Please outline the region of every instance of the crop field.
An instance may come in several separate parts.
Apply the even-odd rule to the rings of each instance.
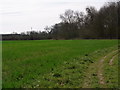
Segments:
[[[2,87],[5,88],[113,88],[118,87],[118,40],[30,40],[26,41],[22,40],[24,41],[3,41],[2,44]]]

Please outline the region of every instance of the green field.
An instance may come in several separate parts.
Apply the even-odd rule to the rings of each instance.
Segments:
[[[112,61],[116,63],[110,67],[109,66],[107,62],[108,61],[112,58],[111,55],[106,59],[105,58],[106,62],[103,62],[104,64],[100,69],[101,71],[101,68],[105,68],[106,69],[102,70],[104,77],[104,84],[99,84],[99,72],[97,73],[98,69],[99,71],[98,62],[100,59],[106,55],[111,52],[117,50],[118,42],[117,40],[33,40],[29,41],[3,41],[2,44],[2,72],[3,78],[2,82],[3,84],[3,88],[27,88],[34,88],[38,87],[39,88],[43,87],[48,88],[68,88],[72,87],[73,88],[96,87],[118,87],[117,82],[118,84],[117,78],[118,80],[118,77],[113,75],[108,75],[114,72],[111,71],[114,71],[117,75],[117,62],[117,57],[116,59]],[[108,77],[112,77],[113,79],[111,82]],[[88,79],[89,75],[90,76],[90,80]],[[86,82],[91,81],[88,83]]]

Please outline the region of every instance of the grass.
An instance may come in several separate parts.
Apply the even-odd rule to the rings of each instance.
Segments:
[[[115,53],[113,53],[113,55],[111,55],[106,59],[106,61],[105,61],[105,65],[104,65],[104,75],[106,77],[105,80],[106,80],[106,83],[108,88],[109,87],[109,88],[117,88],[118,87],[118,53],[115,52]],[[114,57],[113,59],[112,65],[109,64],[112,57]],[[113,56],[111,57],[111,56]],[[115,57],[114,56],[115,56]]]
[[[86,56],[98,50],[98,51],[107,48],[112,47],[118,44],[118,41],[116,40],[44,40],[38,41],[40,40],[36,40],[34,41],[3,41],[2,44],[3,45],[2,48],[3,49],[2,54],[3,60],[2,64],[3,64],[2,68],[3,78],[3,88],[10,88],[31,87],[83,87],[79,84],[82,83],[82,78],[87,67],[91,62],[91,60],[88,60],[89,58],[86,59],[89,61],[85,63],[84,64],[83,59],[80,58]],[[45,77],[49,75],[55,76],[47,78]],[[64,79],[62,75],[66,75],[65,76]],[[92,54],[92,56],[97,56],[93,54]],[[70,63],[71,64],[64,64],[66,63]],[[79,62],[76,62],[76,60],[78,61],[79,59]],[[70,62],[74,62],[74,64],[73,64]],[[79,65],[80,63],[84,65]],[[77,77],[74,77],[74,73],[75,75]],[[77,79],[81,79],[80,80],[77,81]],[[48,83],[49,80],[53,80],[49,82]],[[65,86],[64,83],[67,83]],[[61,72],[62,74],[58,74]],[[98,54],[97,58],[99,56]],[[58,79],[55,78],[58,77]],[[56,73],[51,73],[54,72]]]

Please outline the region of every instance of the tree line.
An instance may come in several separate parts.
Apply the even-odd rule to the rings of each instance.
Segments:
[[[2,36],[2,40],[35,40],[52,39],[118,39],[120,34],[120,1],[115,1],[117,2],[109,2],[107,3],[98,10],[94,9],[96,8],[92,6],[86,7],[86,13],[78,11],[74,11],[70,9],[65,11],[64,13],[60,15],[61,22],[51,26],[50,27],[46,26],[44,31],[33,31],[23,32],[20,34],[15,33],[13,34],[3,34]]]

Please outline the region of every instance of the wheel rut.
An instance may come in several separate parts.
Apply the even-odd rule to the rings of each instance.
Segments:
[[[109,65],[113,65],[113,60],[115,60],[115,57],[118,55],[114,55],[111,59],[110,58]]]
[[[91,87],[93,83],[91,82],[94,81],[90,79],[92,79],[92,76],[95,72],[97,75],[98,83],[101,88],[101,86],[105,88],[106,88],[106,87],[105,83],[106,85],[104,74],[103,76],[104,65],[104,61],[109,57],[111,57],[109,64],[110,65],[114,64],[113,63],[113,61],[116,56],[117,55],[113,55],[117,53],[116,52],[119,50],[114,50],[116,51],[113,51],[109,53],[103,57],[98,61],[90,65],[87,71],[88,71],[86,74],[86,78],[84,79],[83,88],[91,88]]]

